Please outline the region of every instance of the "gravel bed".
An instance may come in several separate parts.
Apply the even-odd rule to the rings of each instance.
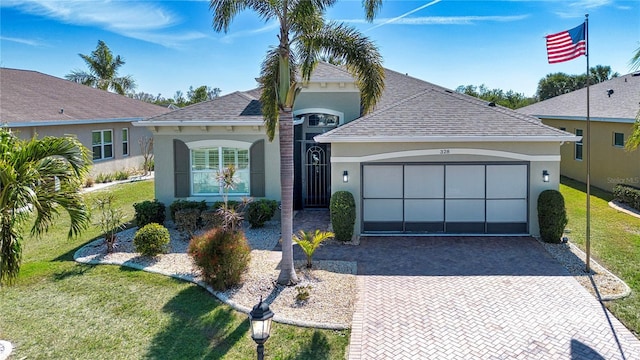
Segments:
[[[252,250],[249,268],[243,275],[243,281],[238,287],[222,292],[215,291],[203,283],[200,273],[187,253],[188,237],[176,230],[172,222],[166,221],[166,225],[171,235],[170,252],[156,257],[144,257],[134,251],[133,240],[137,227],[119,232],[114,253],[107,254],[103,238],[88,244],[77,251],[74,256],[77,262],[92,264],[109,264],[122,265],[175,277],[196,283],[206,288],[217,297],[237,310],[248,313],[261,297],[267,301],[275,314],[274,320],[295,325],[334,329],[345,329],[350,327],[356,295],[356,263],[341,261],[314,261],[312,269],[307,269],[304,261],[296,261],[295,265],[300,282],[294,287],[277,286],[276,281],[279,273],[281,253],[270,250],[275,247],[280,237],[279,221],[268,222],[265,227],[257,229],[245,228],[245,233]],[[298,288],[305,288],[310,297],[304,301],[297,301]]]

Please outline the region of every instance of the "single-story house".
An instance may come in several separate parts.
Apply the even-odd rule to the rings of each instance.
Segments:
[[[385,91],[375,110],[364,117],[360,111],[360,94],[352,76],[340,67],[321,62],[300,93],[294,108],[295,134],[295,182],[294,195],[296,208],[327,207],[332,192],[348,190],[355,196],[357,209],[356,234],[538,234],[537,197],[544,189],[557,189],[559,185],[560,147],[562,143],[579,140],[575,135],[543,124],[538,119],[390,70],[386,70]],[[216,201],[223,191],[215,179],[215,173],[232,164],[238,169],[239,186],[231,195],[280,199],[279,141],[268,142],[260,110],[259,89],[248,91],[234,93],[134,123],[151,129],[155,138],[156,180],[156,197],[167,204],[176,199]]]
[[[0,68],[0,126],[6,127],[23,139],[28,139],[33,137],[74,135],[93,153],[93,162],[92,175],[111,173],[122,170],[141,169],[143,161],[142,151],[138,143],[139,139],[152,137],[151,132],[144,128],[136,128],[132,126],[133,122],[168,112],[170,109],[76,83],[34,71],[5,68]]]
[[[640,151],[627,152],[624,146],[632,132],[634,122],[640,108],[640,72],[617,77],[591,86],[589,92],[589,108],[591,135],[590,139],[591,149],[590,183],[596,187],[610,191],[619,183],[640,186]],[[539,118],[544,124],[582,136],[584,140],[573,143],[566,143],[561,146],[561,174],[586,183],[587,88],[583,88],[518,109],[519,112]]]

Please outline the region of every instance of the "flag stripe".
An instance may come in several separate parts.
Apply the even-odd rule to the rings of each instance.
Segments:
[[[546,36],[546,40],[548,60],[550,64],[572,60],[582,55],[586,55],[585,24],[583,23],[577,27],[563,32]]]

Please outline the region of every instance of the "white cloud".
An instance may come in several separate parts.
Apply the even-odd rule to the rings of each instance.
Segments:
[[[0,36],[0,40],[2,41],[6,41],[18,43],[36,47],[41,47],[46,45],[36,40],[17,38],[10,37]]]
[[[119,1],[102,0],[98,1],[68,0],[3,0],[2,7],[14,7],[24,12],[57,20],[64,23],[85,26],[93,26],[122,35],[166,46],[172,47],[176,39],[184,39],[188,40],[205,37],[204,34],[194,32],[181,34],[163,35],[160,31],[178,24],[180,20],[175,14],[160,6],[151,2]]]
[[[466,25],[475,24],[481,22],[510,22],[522,20],[530,16],[528,15],[515,15],[511,16],[467,16],[429,17],[404,18],[391,22],[387,21],[390,19],[380,19],[374,22],[376,23],[392,24],[399,25]],[[340,20],[344,22],[357,23],[365,23],[365,20],[356,19],[352,20]]]
[[[236,38],[240,38],[249,37],[254,35],[272,31],[279,28],[279,21],[273,21],[260,28],[249,30],[239,31],[229,34],[224,35],[220,40],[223,43],[232,43]]]

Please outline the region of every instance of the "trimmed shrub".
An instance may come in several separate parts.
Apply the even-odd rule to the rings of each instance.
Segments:
[[[196,209],[200,212],[205,211],[207,208],[206,202],[203,200],[199,202],[197,201],[179,200],[175,200],[169,207],[171,219],[173,221],[177,221],[175,216],[177,211],[185,209]]]
[[[335,234],[335,238],[340,241],[349,241],[352,239],[356,217],[355,201],[353,195],[347,191],[337,191],[332,196],[330,200],[330,214],[333,230]]]
[[[147,200],[140,203],[136,203],[133,205],[135,210],[135,220],[138,227],[142,227],[150,223],[154,223],[163,224],[165,219],[165,207],[164,203],[160,202],[156,199],[152,201]]]
[[[266,221],[269,221],[274,215],[279,206],[276,200],[261,199],[256,201],[249,203],[246,211],[246,216],[249,223],[253,228],[263,227]]]
[[[170,241],[170,235],[168,229],[157,223],[149,223],[137,231],[134,237],[134,244],[135,250],[145,256],[155,256],[161,253],[166,253],[168,250],[168,245]]]
[[[615,200],[621,203],[628,205],[637,210],[640,210],[640,189],[630,185],[619,184],[615,186],[613,193]]]
[[[176,211],[175,216],[175,222],[178,230],[182,232],[186,232],[187,234],[191,235],[198,229],[201,211],[195,208],[187,208]]]
[[[539,196],[537,206],[541,240],[551,243],[560,243],[565,227],[568,222],[564,199],[561,193],[556,190],[544,190]]]
[[[223,291],[240,283],[242,273],[248,268],[250,257],[250,248],[242,231],[226,231],[220,228],[214,228],[201,235],[193,237],[189,244],[188,253],[193,258],[196,265],[201,271],[205,282],[212,286],[214,290]]]
[[[208,229],[221,226],[223,222],[223,216],[215,209],[209,209],[204,211],[200,215],[200,220],[204,228]]]
[[[230,200],[226,203],[228,203],[228,207],[231,209],[238,209],[242,203],[243,202],[232,200]],[[223,202],[225,201],[218,201],[214,202],[211,208],[215,210],[223,208],[225,203]]]

